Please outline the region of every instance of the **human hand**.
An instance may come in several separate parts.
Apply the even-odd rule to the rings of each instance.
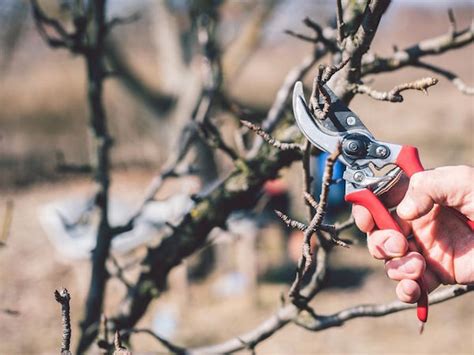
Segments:
[[[468,284],[474,282],[474,234],[469,226],[452,209],[456,210],[471,220],[474,220],[474,168],[465,166],[443,167],[414,174],[409,181],[405,176],[394,188],[380,198],[388,208],[398,205],[397,210],[393,214],[404,234],[391,230],[375,230],[374,220],[367,209],[358,205],[353,205],[353,213],[357,226],[364,232],[368,233],[368,251],[377,259],[385,260],[385,267],[388,277],[399,282],[396,289],[397,296],[402,302],[415,303],[422,293],[416,280],[422,276],[429,293],[441,284]],[[407,240],[405,236],[413,234],[413,239]]]

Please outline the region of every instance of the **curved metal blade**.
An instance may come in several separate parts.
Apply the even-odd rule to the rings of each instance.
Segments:
[[[293,94],[293,109],[296,122],[299,128],[309,141],[314,145],[320,149],[327,152],[333,152],[337,147],[342,138],[342,134],[331,135],[327,133],[323,132],[323,127],[315,122],[311,113],[310,113],[304,97],[303,86],[302,82],[300,81],[295,84]]]
[[[332,91],[326,84],[324,87],[330,98],[330,111],[324,121],[316,120],[310,112],[305,100],[303,90],[303,85],[300,81],[295,84],[293,95],[293,108],[296,121],[301,130],[305,135],[314,145],[323,150],[331,152],[335,149],[336,144],[345,136],[352,133],[360,133],[374,139],[372,135],[362,122],[357,115],[348,108]]]

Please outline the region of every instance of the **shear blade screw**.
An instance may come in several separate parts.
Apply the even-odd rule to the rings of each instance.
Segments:
[[[356,142],[350,142],[348,145],[348,149],[352,152],[357,152],[359,150],[359,146],[358,145]]]
[[[352,116],[348,116],[350,117],[347,117],[346,122],[349,126],[352,126],[356,124],[356,118]]]
[[[355,172],[353,176],[353,179],[357,182],[361,182],[363,181],[365,177],[363,173],[361,172]]]
[[[377,156],[381,157],[385,157],[387,154],[387,148],[383,146],[380,146],[376,148],[376,152],[375,150]]]

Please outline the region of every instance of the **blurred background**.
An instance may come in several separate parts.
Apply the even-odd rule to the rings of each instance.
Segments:
[[[78,325],[87,288],[90,268],[87,258],[73,258],[63,251],[46,215],[49,208],[92,195],[93,185],[87,170],[90,138],[83,59],[64,50],[53,50],[42,41],[32,21],[28,1],[0,0],[0,222],[10,224],[0,247],[0,353],[50,353],[59,348],[60,334],[59,308],[52,295],[53,290],[65,285],[72,294],[73,342],[78,340]],[[176,146],[177,135],[185,119],[177,114],[164,120],[156,103],[161,95],[174,95],[193,90],[199,80],[198,64],[192,61],[195,44],[188,34],[187,0],[109,0],[108,17],[138,14],[138,21],[113,28],[109,57],[121,70],[121,75],[105,82],[105,102],[110,130],[113,137],[111,194],[124,209],[138,203],[148,183]],[[211,257],[205,250],[171,272],[169,291],[155,302],[139,325],[154,330],[179,344],[204,345],[224,340],[251,329],[268,316],[278,306],[280,293],[286,291],[293,276],[295,258],[290,233],[279,221],[253,217],[239,222],[213,254],[214,269],[203,272],[203,260]],[[276,2],[227,0],[219,9],[218,42],[223,51],[224,86],[231,97],[257,113],[267,111],[288,71],[313,49],[311,45],[284,34],[285,29],[304,32],[302,20],[307,16],[324,25],[334,17],[334,1],[281,0]],[[353,100],[351,108],[363,118],[367,127],[381,140],[418,146],[425,167],[473,163],[473,131],[474,103],[471,97],[462,95],[448,80],[423,70],[410,68],[373,77],[371,85],[386,91],[398,84],[427,76],[437,77],[441,81],[426,96],[418,92],[406,92],[404,103],[378,102],[360,94]],[[341,327],[312,333],[290,325],[257,347],[261,353],[420,353],[465,354],[474,352],[473,298],[470,294],[432,308],[425,335],[419,336],[413,310],[375,319],[356,319]],[[382,265],[371,259],[365,249],[364,237],[351,230],[357,243],[349,249],[337,249],[334,254],[328,288],[316,298],[315,310],[330,313],[359,303],[386,302],[395,299],[394,284],[385,278]],[[460,29],[470,25],[474,14],[474,1],[395,0],[384,17],[371,50],[380,55],[390,55],[394,45],[403,48],[448,31],[447,7],[453,8]],[[275,204],[284,205],[291,215],[304,220],[305,208],[301,201],[301,165],[296,164],[285,171],[276,189]],[[471,45],[427,60],[455,72],[468,84],[474,83],[474,51]],[[196,179],[188,178],[170,182],[160,193],[163,199],[196,190]],[[40,1],[50,16],[67,19],[67,1]],[[123,291],[119,282],[111,280],[105,309],[112,314]],[[136,335],[132,343],[138,353],[162,348],[146,335]],[[143,255],[144,243],[116,251],[122,260],[135,260]],[[237,124],[223,115],[217,119],[230,143]],[[253,31],[254,44],[249,54],[240,49],[244,31]],[[229,162],[217,156],[215,176],[224,176],[230,167]],[[177,57],[176,34],[185,56]],[[309,85],[315,73],[314,69],[306,78]],[[253,238],[239,238],[234,235],[249,235]],[[242,59],[232,53],[243,53]]]

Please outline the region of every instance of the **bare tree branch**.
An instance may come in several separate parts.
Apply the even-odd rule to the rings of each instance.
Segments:
[[[369,49],[377,30],[381,19],[390,4],[390,0],[373,0],[367,2],[365,10],[361,18],[360,24],[354,34],[346,38],[346,42],[344,46],[343,55],[344,58],[350,58],[348,65],[338,72],[337,82],[333,90],[337,96],[346,102],[350,101],[354,94],[350,89],[350,84],[358,83],[362,74],[361,69],[362,58]]]
[[[312,43],[317,43],[317,37],[313,37],[295,32],[287,29],[283,32],[291,36],[304,41]]]
[[[337,18],[337,39],[340,47],[341,45],[341,48],[345,37],[345,25],[343,17],[344,16],[343,11],[342,2],[341,0],[337,0],[337,12],[336,10]]]
[[[278,309],[275,313],[252,330],[230,340],[215,345],[191,349],[187,349],[186,354],[207,354],[228,353],[244,349],[249,346],[255,347],[260,343],[291,322],[296,318],[300,311],[299,307],[303,307],[316,295],[320,288],[321,283],[325,276],[327,261],[327,255],[324,248],[319,248],[317,252],[317,267],[310,282],[301,292],[301,302],[297,305],[291,303]]]
[[[154,338],[159,342],[167,349],[174,354],[184,354],[186,353],[186,349],[178,346],[165,339],[154,332],[152,330],[143,328],[134,328],[130,329],[124,330],[119,333],[122,335],[126,335],[143,333],[149,335]]]
[[[203,196],[190,212],[185,215],[180,223],[176,225],[171,235],[165,237],[158,246],[149,249],[143,264],[147,266],[134,286],[123,301],[120,313],[114,319],[114,323],[118,329],[127,329],[132,328],[145,312],[152,299],[158,296],[165,288],[168,272],[185,258],[205,245],[208,233],[216,226],[224,226],[228,216],[233,210],[252,207],[265,181],[276,177],[278,170],[301,158],[301,153],[295,150],[280,150],[265,144],[254,159],[242,161],[227,178]]]
[[[301,310],[297,308],[293,303],[280,308],[274,315],[263,322],[253,330],[230,340],[211,346],[189,349],[185,352],[189,354],[228,353],[244,349],[244,347],[238,339],[242,339],[248,344],[255,346],[275,333],[291,322],[293,322],[309,330],[318,331],[332,327],[340,326],[350,319],[361,317],[375,317],[414,308],[416,304],[406,304],[398,301],[387,305],[378,305],[358,306],[344,310],[330,316],[319,316],[314,318],[309,322],[303,322],[298,319]],[[459,296],[474,290],[474,286],[466,286],[458,285],[433,294],[430,298],[430,304],[440,303]]]
[[[131,352],[127,350],[127,348],[122,345],[121,337],[119,331],[116,331],[114,337],[114,350],[113,355],[131,355]]]
[[[52,47],[62,47],[69,48],[71,44],[70,42],[71,36],[65,29],[60,22],[54,19],[47,16],[39,5],[37,0],[30,0],[32,8],[32,12],[34,21],[37,28],[38,32],[45,41]],[[52,29],[56,35],[54,37],[49,34],[47,30],[47,27]]]
[[[275,211],[275,212],[280,219],[289,227],[297,229],[304,232],[308,229],[308,225],[290,218],[290,217],[280,211],[276,210]],[[323,224],[321,224],[318,229],[331,234],[336,232],[336,230],[335,226]],[[316,230],[313,231],[316,232]]]
[[[338,47],[336,42],[337,38],[335,33],[333,29],[328,27],[324,29],[317,23],[307,16],[303,21],[303,23],[314,31],[316,36],[315,39],[316,42],[320,42],[324,47],[332,53],[338,52]]]
[[[155,113],[155,117],[160,118],[165,118],[175,106],[176,102],[176,98],[166,94],[149,86],[142,80],[139,77],[131,67],[124,57],[124,55],[119,47],[118,41],[109,39],[106,44],[106,48],[104,55],[108,65],[114,73],[114,78],[118,79],[131,94],[140,101],[148,108]]]
[[[258,135],[263,138],[264,141],[276,148],[282,150],[302,150],[301,145],[296,143],[285,143],[278,140],[273,137],[257,125],[245,120],[241,120],[241,122],[244,126],[253,131]]]
[[[329,188],[331,184],[334,164],[340,153],[340,147],[328,157],[323,175],[322,186],[319,203],[317,205],[316,212],[304,234],[304,238],[302,248],[302,254],[298,262],[297,270],[295,278],[289,292],[289,296],[294,299],[299,297],[299,291],[303,277],[309,269],[312,263],[311,250],[311,238],[314,233],[314,230],[318,230],[323,221],[326,212],[328,193],[329,195]],[[305,192],[305,198],[312,196]]]
[[[139,20],[140,18],[140,14],[138,13],[134,13],[130,15],[125,17],[115,17],[110,20],[106,23],[107,29],[107,31],[111,31],[115,26],[124,25],[130,24]]]
[[[382,305],[360,305],[343,310],[331,315],[325,316],[319,315],[308,320],[295,319],[295,323],[303,327],[308,330],[315,331],[319,331],[336,326],[341,326],[347,321],[355,318],[364,317],[379,317],[405,310],[415,308],[417,304],[409,304],[397,301],[391,303]],[[433,294],[429,298],[429,304],[432,305],[443,302],[462,295],[466,293],[474,291],[474,286],[456,285],[439,291]]]
[[[453,40],[456,35],[457,31],[457,25],[453,10],[451,9],[453,8],[449,8],[448,11],[449,26],[448,31],[448,32]]]
[[[451,30],[446,34],[437,37],[424,40],[412,46],[398,51],[389,57],[374,57],[363,63],[361,71],[363,76],[370,74],[393,71],[409,65],[413,65],[422,58],[431,55],[439,55],[451,50],[464,47],[474,41],[474,23],[469,28],[453,34]]]
[[[319,66],[318,73],[314,79],[313,82],[312,92],[309,100],[310,102],[310,108],[317,119],[321,120],[325,120],[330,109],[330,98],[328,93],[324,86],[332,77],[335,74],[343,68],[349,61],[351,57],[348,57],[339,63],[335,65],[326,66],[322,65]],[[322,102],[322,109],[320,106]]]
[[[71,335],[72,331],[71,330],[70,305],[70,301],[71,297],[67,289],[63,288],[59,290],[55,290],[54,295],[57,302],[61,304],[62,329],[62,334],[61,355],[71,355],[70,349]]]
[[[460,78],[455,74],[449,71],[431,64],[426,63],[418,61],[412,65],[418,67],[423,68],[431,71],[443,76],[449,80],[460,92],[466,95],[474,95],[474,87],[470,86],[463,82],[461,78]]]
[[[427,89],[432,86],[438,83],[437,79],[431,77],[427,77],[414,81],[415,82],[404,83],[396,86],[391,90],[387,92],[383,92],[373,89],[366,85],[360,84],[355,84],[353,90],[358,93],[366,94],[372,98],[377,100],[393,102],[403,102],[404,98],[400,93],[406,90],[418,90],[427,93]]]

